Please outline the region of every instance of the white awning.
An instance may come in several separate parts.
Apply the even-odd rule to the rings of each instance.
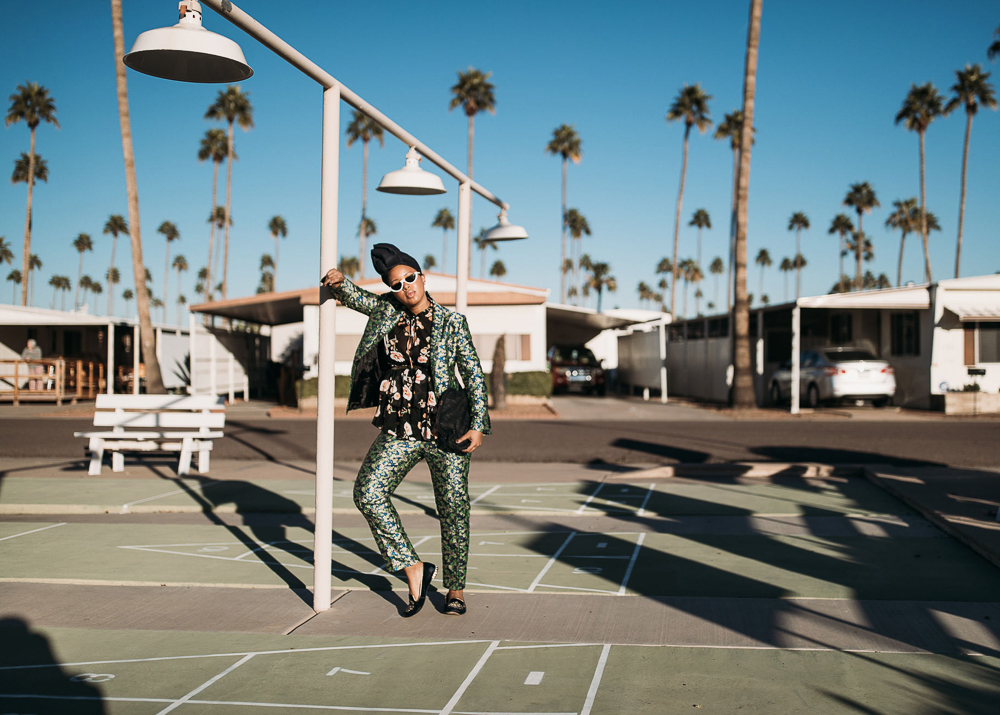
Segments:
[[[960,321],[965,322],[971,322],[980,321],[984,322],[995,321],[1000,321],[1000,303],[988,305],[982,304],[946,303],[945,308],[959,317]]]

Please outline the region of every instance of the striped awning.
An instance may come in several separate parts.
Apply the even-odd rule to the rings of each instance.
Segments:
[[[994,321],[1000,321],[1000,304],[976,304],[954,303],[946,303],[944,307],[948,310],[956,315],[963,322],[974,322],[981,321],[985,322]]]

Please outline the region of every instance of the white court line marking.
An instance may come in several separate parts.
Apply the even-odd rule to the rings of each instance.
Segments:
[[[419,646],[437,646],[462,645],[476,643],[490,643],[485,639],[478,640],[425,642],[417,643],[400,643],[303,648],[297,648],[263,651],[251,651],[173,656],[152,657],[148,658],[62,663],[32,665],[0,666],[0,671],[84,666],[152,662],[194,659],[266,655],[277,655],[307,652],[323,652],[345,650],[359,650],[377,648],[399,648]]]
[[[640,533],[638,537],[636,545],[619,589],[618,595],[625,595],[627,585],[633,570],[638,555],[641,549],[646,533]]]
[[[559,589],[563,589],[588,592],[603,593],[615,595],[619,592],[609,590],[590,588],[567,586],[562,586],[547,584],[539,584],[540,586],[548,588]]]
[[[540,510],[547,512],[555,512],[578,513],[578,511],[574,509],[558,507],[532,507],[520,505],[500,504],[493,503],[488,505],[489,508],[500,509],[500,508],[509,509],[515,509]],[[543,532],[533,532],[536,533],[545,533]]]
[[[603,481],[597,487],[587,498],[583,504],[576,511],[577,514],[583,514],[584,511],[593,500],[596,496],[601,490],[604,485]]]
[[[645,509],[653,492],[654,492],[656,485],[654,482],[650,486],[637,513],[638,516],[642,516],[645,515]]]
[[[496,648],[500,645],[500,641],[492,641],[484,653],[452,697],[440,712],[439,715],[451,715],[460,699],[465,692],[479,673]]]
[[[600,645],[600,643],[553,643],[549,644],[520,645],[512,646],[500,646],[495,650],[520,650],[531,649],[554,648],[579,647],[590,647]]]
[[[35,533],[54,528],[66,525],[68,524],[65,521],[60,523],[54,524],[48,526],[35,529],[4,537],[0,538],[0,541],[11,539],[30,534]]]
[[[576,534],[574,530],[569,535],[553,556],[549,560],[536,577],[527,590],[527,592],[533,592],[534,590],[548,571],[554,564]]]
[[[500,485],[495,485],[480,495],[470,502],[470,507],[475,505],[481,500],[486,497],[500,489]]]
[[[207,681],[167,707],[161,710],[157,715],[164,715],[172,711],[192,698],[196,695],[210,686],[254,657],[254,654],[249,654],[215,676]]]
[[[607,547],[608,543],[609,542],[601,542],[597,544],[596,548],[600,549],[605,548]]]
[[[77,701],[101,701],[135,702],[168,703],[173,702],[172,700],[163,698],[116,697],[98,696],[65,696],[42,694],[5,694],[0,694],[0,698],[17,699],[31,699],[54,700]]]
[[[193,485],[185,489],[180,489],[127,503],[122,506],[122,513],[127,513],[130,506],[156,500],[161,498],[191,491],[202,491],[211,486],[221,483],[223,480],[217,480],[202,484]]]
[[[606,643],[602,649],[600,658],[582,710],[580,711],[580,715],[590,715],[600,684],[606,664],[611,645]]]
[[[357,671],[344,668],[338,666],[333,668],[332,670],[327,673],[327,676],[332,676],[338,672],[342,672],[350,674],[363,675],[371,675],[371,672]]]
[[[542,682],[544,675],[544,671],[531,671],[528,675],[525,681],[524,680],[524,685],[538,685]]]

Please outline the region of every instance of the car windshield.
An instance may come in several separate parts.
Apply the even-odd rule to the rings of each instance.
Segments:
[[[553,360],[559,362],[570,362],[583,365],[596,365],[598,361],[590,349],[583,347],[564,346],[554,348]]]
[[[830,360],[835,362],[840,361],[867,361],[878,360],[878,358],[869,351],[858,349],[844,349],[840,350],[830,350],[824,351],[825,356]]]

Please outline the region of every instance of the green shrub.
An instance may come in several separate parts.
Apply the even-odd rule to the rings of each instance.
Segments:
[[[533,371],[529,372],[507,373],[507,395],[520,395],[546,397],[551,394],[552,380],[550,373],[546,371]],[[487,392],[491,392],[491,375],[486,374]]]
[[[318,378],[310,378],[296,381],[296,394],[298,399],[310,397],[314,397],[318,395]],[[350,382],[350,376],[342,375],[335,375],[335,398],[345,398],[349,396]]]

